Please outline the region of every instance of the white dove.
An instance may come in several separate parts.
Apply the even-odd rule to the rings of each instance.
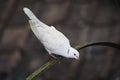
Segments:
[[[72,48],[69,41],[67,37],[64,36],[64,34],[57,30],[56,29],[55,27],[51,26],[49,26],[40,21],[32,12],[31,10],[27,8],[23,8],[23,10],[25,13],[30,19],[29,21],[30,25],[31,28],[33,32],[41,42],[49,54],[53,56],[52,54],[58,55],[68,58],[72,58],[79,59],[79,53],[76,49]]]

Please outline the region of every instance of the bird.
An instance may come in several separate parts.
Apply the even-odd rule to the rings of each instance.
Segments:
[[[79,53],[75,48],[71,47],[69,39],[61,32],[57,30],[54,26],[49,26],[39,20],[29,8],[25,7],[23,9],[24,13],[28,16],[30,20],[29,21],[30,27],[33,32],[35,35],[40,41],[43,45],[45,49],[49,54],[50,55],[54,57],[53,55],[56,55],[61,56],[66,58],[70,58],[77,59],[78,61],[79,57]]]

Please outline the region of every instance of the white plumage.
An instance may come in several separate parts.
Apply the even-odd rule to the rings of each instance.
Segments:
[[[33,32],[41,42],[44,46],[47,51],[50,55],[54,54],[63,56],[68,58],[72,58],[79,59],[79,52],[70,46],[70,43],[67,37],[64,36],[64,34],[57,30],[56,29],[55,27],[51,26],[49,26],[40,21],[28,8],[23,8],[23,9],[25,13],[30,19],[29,21],[30,25],[31,28]]]

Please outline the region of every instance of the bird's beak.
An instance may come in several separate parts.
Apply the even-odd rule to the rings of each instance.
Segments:
[[[80,57],[78,56],[77,55],[75,59],[80,60]]]

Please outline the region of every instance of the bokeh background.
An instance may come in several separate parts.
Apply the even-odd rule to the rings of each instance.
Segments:
[[[35,70],[48,61],[50,57],[42,45],[30,29],[30,27],[28,23],[28,17],[24,14],[23,9],[23,7],[27,7],[31,9],[40,20],[49,25],[53,25],[54,26],[60,31],[64,33],[70,40],[72,46],[77,46],[75,45],[81,44],[81,45],[87,42],[106,41],[117,43],[119,44],[120,42],[120,1],[118,0],[0,0],[0,80],[25,80],[25,78]],[[93,46],[79,51],[81,60],[79,61],[72,59],[67,59],[65,58],[62,60],[36,79],[37,80],[120,80],[120,51],[109,47]]]

